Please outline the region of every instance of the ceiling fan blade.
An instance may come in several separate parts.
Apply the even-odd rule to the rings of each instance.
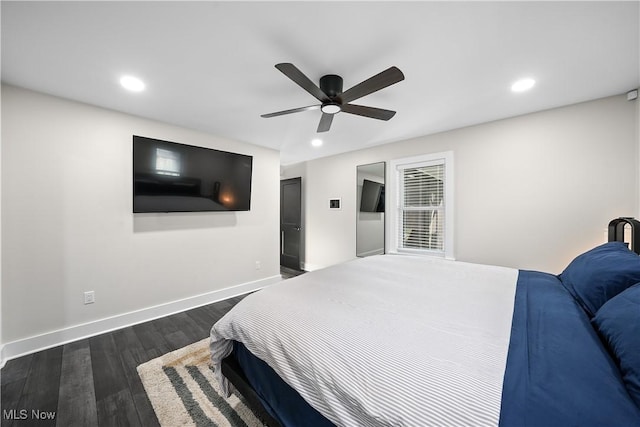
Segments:
[[[323,132],[329,131],[331,126],[334,114],[331,114],[323,113],[319,124],[317,130],[318,133]]]
[[[388,110],[371,107],[364,106],[351,104],[346,104],[341,107],[343,112],[386,121],[392,118],[396,113],[395,111]]]
[[[275,67],[317,99],[322,102],[326,102],[330,100],[326,94],[294,65],[290,63],[280,63],[275,65]]]
[[[404,80],[404,75],[397,67],[393,66],[386,70],[356,85],[339,95],[342,102],[344,104],[362,97],[382,89],[398,82]]]
[[[306,111],[318,109],[322,106],[320,105],[311,105],[313,106],[309,106],[292,109],[275,112],[266,114],[262,114],[261,117],[266,118],[274,117],[282,115]]]

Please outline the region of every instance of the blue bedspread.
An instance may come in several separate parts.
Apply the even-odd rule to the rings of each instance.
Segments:
[[[553,426],[640,426],[640,410],[631,399],[622,381],[619,371],[599,339],[586,314],[565,289],[554,275],[533,271],[520,271],[516,292],[513,320],[503,391],[500,421],[502,427]]]

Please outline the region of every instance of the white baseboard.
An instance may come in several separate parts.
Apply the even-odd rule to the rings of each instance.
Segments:
[[[27,338],[5,343],[0,348],[0,367],[4,367],[5,363],[9,360],[32,353],[108,332],[181,312],[257,290],[278,282],[283,279],[278,275],[191,297],[94,321]]]
[[[303,262],[302,264],[302,268],[303,270],[308,272],[318,270],[324,268],[324,266],[314,264],[306,263]]]
[[[384,254],[384,248],[377,248],[379,249],[374,249],[372,250],[359,253],[355,256],[359,257],[364,257],[376,255]]]

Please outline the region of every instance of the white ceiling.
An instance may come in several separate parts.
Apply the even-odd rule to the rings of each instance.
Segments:
[[[640,85],[639,29],[640,13],[638,1],[616,2],[363,2],[240,2],[12,2],[2,1],[2,80],[7,83],[280,150],[283,165],[296,162],[626,92]],[[328,133],[315,134],[321,111],[310,111],[266,119],[259,114],[316,104],[316,100],[273,67],[280,62],[292,62],[315,83],[324,74],[341,74],[346,89],[395,64],[406,76],[406,80],[356,101],[360,104],[398,111],[388,123],[340,112]],[[122,74],[133,74],[146,81],[147,89],[141,93],[128,93],[117,83]],[[512,81],[529,75],[538,81],[533,90],[518,95],[509,92]],[[320,148],[311,147],[310,141],[320,135],[324,143]]]

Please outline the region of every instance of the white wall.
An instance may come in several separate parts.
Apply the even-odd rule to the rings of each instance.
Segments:
[[[455,159],[455,257],[459,260],[541,270],[559,273],[575,255],[604,241],[604,231],[610,219],[620,216],[634,216],[638,209],[638,140],[636,126],[639,119],[635,104],[627,101],[625,95],[607,98],[395,143],[307,162],[304,168],[306,185],[306,266],[311,270],[355,258],[356,165],[416,155],[453,150]],[[342,197],[342,211],[328,211],[327,200],[331,197]]]
[[[636,135],[638,154],[638,165],[639,165],[637,173],[637,178],[639,181],[638,189],[640,192],[640,100],[636,99],[633,103],[636,109]],[[640,194],[638,194],[638,198],[636,208],[636,213],[635,217],[640,219]]]
[[[2,296],[3,292],[2,279],[2,245],[0,244],[0,368],[4,365],[4,343],[2,335]],[[1,192],[2,184],[2,139],[0,136],[0,242],[2,241],[2,190]],[[2,128],[2,107],[0,102],[0,131]],[[0,84],[0,99],[2,99],[2,95],[3,89]],[[0,403],[0,407],[2,406]]]
[[[206,294],[238,285],[279,277],[278,242],[278,200],[279,155],[276,151],[8,86],[2,87],[2,338],[6,343]],[[251,210],[246,212],[132,214],[132,134],[253,155],[253,171]],[[96,304],[83,305],[83,291],[95,290]],[[261,261],[261,269],[256,270],[256,261]]]

